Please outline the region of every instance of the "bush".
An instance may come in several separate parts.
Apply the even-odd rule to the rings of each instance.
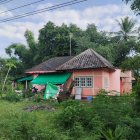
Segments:
[[[62,111],[58,116],[56,119],[56,123],[58,128],[59,128],[63,131],[68,131],[68,135],[69,133],[70,137],[77,138],[75,139],[84,137],[84,134],[85,136],[87,132],[90,133],[98,134],[99,130],[102,130],[103,125],[102,124],[102,123],[94,113],[93,115],[93,109],[86,104],[84,103],[79,102],[79,101],[70,100],[62,103],[65,108]]]
[[[68,101],[64,101],[59,105],[62,106],[65,108],[69,106],[76,106],[80,105],[80,101],[76,100],[66,100]]]
[[[137,139],[138,139],[139,135],[140,126],[139,119],[135,119],[133,108],[133,104],[134,98],[133,96],[106,96],[105,94],[101,94],[98,96],[90,103],[89,104],[71,100],[62,103],[60,104],[64,106],[64,108],[57,118],[57,128],[60,128],[62,132],[63,131],[67,131],[70,136],[77,139],[78,138],[85,138],[84,135],[88,133],[89,134],[89,138],[100,139],[106,139],[106,137],[110,137],[114,138],[121,139],[121,138],[130,140]],[[116,135],[116,133],[119,133],[119,136]]]
[[[5,96],[2,98],[5,100],[13,102],[17,102],[20,101],[21,97],[22,96],[16,93],[11,93],[13,92],[9,93],[5,93]]]
[[[3,117],[4,118],[0,120],[0,139],[11,140],[63,140],[60,133],[59,135],[58,133],[55,129],[55,128],[48,127],[45,123],[41,123],[41,121],[39,117],[38,117],[33,113],[25,113],[27,112],[19,113],[13,112],[11,115],[10,111],[8,114]]]
[[[30,91],[25,91],[27,92],[23,92],[22,97],[25,98],[29,98],[34,96],[34,93]]]

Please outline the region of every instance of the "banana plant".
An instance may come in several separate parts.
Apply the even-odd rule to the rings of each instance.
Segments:
[[[12,68],[16,68],[16,65],[11,62],[7,62],[5,66],[8,67],[8,70],[5,77],[2,88],[2,92],[3,92],[7,78],[11,69]]]

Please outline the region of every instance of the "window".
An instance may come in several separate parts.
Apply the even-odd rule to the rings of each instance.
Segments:
[[[86,77],[80,77],[81,88],[82,87],[86,87]]]
[[[75,80],[75,85],[76,87],[80,87],[80,77],[76,77]]]
[[[80,77],[75,77],[75,86],[78,87],[92,87],[93,85],[93,78],[90,76],[78,76]]]
[[[108,88],[109,86],[109,81],[108,77],[104,77],[104,88]]]
[[[92,87],[93,83],[92,77],[87,77],[86,80],[87,87]]]

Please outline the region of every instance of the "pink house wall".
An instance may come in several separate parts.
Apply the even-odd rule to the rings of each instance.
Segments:
[[[120,76],[121,70],[119,69],[115,69],[115,71],[110,73],[109,75],[110,81],[110,86],[109,90],[111,91],[114,90],[118,92],[120,92]]]
[[[121,92],[124,93],[122,92],[129,93],[131,91],[132,87],[132,72],[130,71],[125,71],[124,73],[129,77],[121,78],[122,82],[121,85],[122,83],[121,88],[122,86]]]
[[[84,76],[92,76],[93,78],[93,86],[91,87],[86,87],[82,88],[82,97],[92,96],[96,95],[98,91],[102,89],[102,70],[76,70],[78,71],[74,71],[72,75],[71,80],[69,80],[69,82],[72,81],[73,78],[73,81],[75,77]],[[75,94],[75,88],[74,86],[72,93],[73,94]],[[69,85],[68,83],[67,86]]]
[[[102,89],[106,89],[104,90],[110,91],[114,90],[115,91],[120,92],[120,71],[121,70],[117,69],[114,71],[110,71],[106,69],[98,69],[94,70],[79,70],[73,71],[73,73],[71,77],[67,82],[67,86],[68,88],[72,80],[74,80],[75,77],[84,76],[92,76],[93,78],[93,86],[91,87],[85,88],[84,86],[82,89],[82,97],[93,96],[97,95],[97,93]],[[74,86],[72,93],[73,94],[75,94],[75,88]],[[108,82],[106,85],[105,81],[105,77],[106,78]]]
[[[110,71],[107,69],[96,69],[92,70],[88,69],[86,70],[77,70],[73,71],[73,73],[71,77],[67,80],[66,85],[65,85],[67,89],[68,89],[71,83],[74,79],[75,77],[84,76],[89,76],[93,77],[93,86],[91,87],[82,87],[82,97],[93,96],[95,96],[101,89],[105,89],[107,91],[116,91],[118,93],[122,92],[120,91],[129,92],[132,88],[132,75],[131,71],[126,71],[125,73],[129,76],[126,78],[122,78],[122,83],[120,79],[121,74],[121,70],[119,69],[115,69],[115,71]],[[38,88],[38,92],[39,91],[45,88],[44,84],[43,86],[39,85],[35,84],[37,85],[32,85]],[[76,88],[74,86],[72,93],[73,94],[75,94],[75,90]],[[34,79],[37,75],[38,77],[38,74],[34,74]]]

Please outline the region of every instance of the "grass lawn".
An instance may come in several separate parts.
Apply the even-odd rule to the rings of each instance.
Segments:
[[[3,139],[15,140],[18,139],[47,139],[44,137],[50,137],[48,136],[44,136],[43,132],[47,130],[45,129],[49,129],[53,128],[53,122],[52,124],[53,119],[53,115],[54,116],[62,109],[57,109],[59,108],[54,106],[55,103],[41,102],[39,103],[31,101],[12,102],[9,102],[4,100],[0,100],[0,140]],[[53,106],[53,108],[58,108],[54,110],[38,110],[30,112],[29,111],[25,111],[24,108],[31,106],[40,106],[44,105],[49,106]],[[39,134],[35,135],[34,134],[35,132]],[[42,137],[41,135],[42,132]]]

